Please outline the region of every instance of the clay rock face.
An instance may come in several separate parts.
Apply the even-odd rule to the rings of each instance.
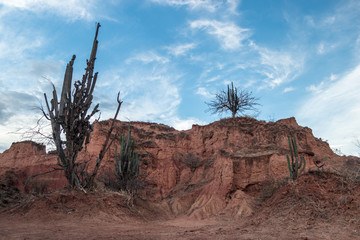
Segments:
[[[24,191],[24,184],[29,176],[48,171],[57,166],[57,156],[53,154],[46,154],[46,146],[30,141],[19,142],[13,143],[9,149],[0,154],[0,176],[5,176],[8,171],[14,176],[14,185],[22,191]],[[36,184],[38,188],[41,185],[46,186],[50,189],[62,188],[66,185],[66,181],[61,170],[53,173],[39,177],[33,181],[30,181],[28,187]]]
[[[268,123],[247,117],[233,119],[224,119],[205,126],[193,125],[192,129],[185,131],[178,131],[170,127],[159,124],[139,122],[131,122],[132,135],[136,141],[136,149],[139,153],[140,163],[140,178],[144,186],[138,193],[142,201],[163,209],[171,216],[178,216],[185,215],[201,219],[221,214],[236,217],[240,217],[250,215],[255,204],[253,199],[245,193],[248,187],[261,183],[275,181],[283,179],[289,175],[286,158],[289,153],[288,135],[296,135],[299,152],[306,160],[306,171],[318,169],[314,163],[325,164],[324,168],[331,169],[332,163],[342,161],[340,157],[333,153],[328,144],[313,136],[311,129],[299,126],[294,118],[285,119]],[[0,155],[0,165],[2,169],[33,167],[46,165],[50,167],[56,164],[56,156],[47,154],[44,148],[29,143],[14,144],[11,148]],[[80,159],[90,159],[90,171],[104,142],[106,132],[110,125],[111,121],[94,122],[94,130],[91,135],[91,141],[79,156]],[[116,140],[105,156],[100,175],[113,174],[114,145],[121,144]],[[129,123],[116,121],[114,133],[120,134],[128,129]]]
[[[38,164],[39,160],[46,155],[45,146],[36,143],[31,141],[26,141],[20,142],[13,143],[9,149],[0,154],[1,170],[2,172],[5,168],[9,168],[15,166],[27,166],[35,164]]]

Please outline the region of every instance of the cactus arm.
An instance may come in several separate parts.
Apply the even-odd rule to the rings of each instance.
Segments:
[[[288,167],[290,175],[290,178],[293,179],[293,175],[292,168],[290,162],[289,156],[287,155],[286,154],[287,159]]]
[[[116,177],[119,184],[120,189],[128,191],[134,189],[129,189],[129,185],[130,181],[135,179],[139,173],[139,161],[137,152],[135,150],[135,141],[131,137],[131,129],[129,124],[128,133],[126,137],[124,131],[120,139],[121,145],[120,152],[121,153],[117,154],[117,149],[114,160],[116,161],[115,166],[116,164],[115,173]]]
[[[301,158],[299,169],[301,169],[299,174],[302,174],[303,170],[304,171],[306,163],[305,159],[302,155]]]
[[[290,157],[287,155],[286,154],[288,166],[290,175],[290,178],[294,180],[300,175],[301,175],[305,168],[305,166],[306,162],[304,157],[302,156],[299,157],[298,152],[298,150],[295,136],[293,135],[291,139],[290,140],[290,136],[288,136],[289,149],[290,149]],[[291,157],[291,161],[290,163],[290,158]]]
[[[291,162],[291,166],[293,169],[294,165],[294,156],[293,152],[292,141],[291,142],[289,135],[288,137],[288,141],[290,150]]]
[[[293,150],[294,154],[294,157],[295,161],[294,165],[295,179],[297,178],[298,174],[299,164],[299,160],[297,146],[296,139],[294,135],[293,136],[292,141],[294,152]]]

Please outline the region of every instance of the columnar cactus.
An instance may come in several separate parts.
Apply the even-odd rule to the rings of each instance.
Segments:
[[[121,190],[133,190],[129,188],[129,183],[137,178],[139,173],[139,164],[138,153],[133,150],[135,145],[134,141],[131,137],[130,125],[127,136],[126,138],[124,132],[120,138],[121,144],[120,152],[117,154],[117,146],[115,146],[115,156],[114,160],[115,166],[115,175],[120,186]]]
[[[288,154],[287,156],[286,154],[290,177],[293,181],[294,180],[300,175],[301,175],[305,168],[305,164],[306,164],[304,157],[302,156],[301,155],[299,159],[296,141],[295,136],[294,136],[290,139],[289,135],[288,137],[288,141],[290,150],[291,160],[291,162]]]
[[[239,99],[237,91],[237,88],[233,86],[233,82],[231,82],[231,89],[229,85],[227,86],[228,88],[227,94],[228,94],[227,98],[230,108],[230,109],[232,113],[232,117],[235,118],[236,112],[238,111],[239,107]]]
[[[44,95],[47,111],[41,107],[44,116],[51,122],[52,132],[52,139],[54,142],[58,156],[58,167],[53,170],[63,170],[66,178],[70,187],[85,190],[85,188],[93,188],[95,179],[102,160],[107,150],[110,146],[112,142],[110,139],[111,133],[114,127],[114,123],[120,109],[122,101],[120,101],[118,93],[118,107],[112,124],[106,136],[106,139],[96,161],[96,164],[91,174],[87,172],[87,160],[82,162],[77,159],[79,153],[89,142],[90,133],[94,130],[90,120],[98,111],[99,103],[89,113],[93,99],[93,94],[98,74],[94,69],[98,44],[97,36],[98,36],[100,25],[98,22],[89,61],[87,59],[85,72],[81,80],[73,82],[73,66],[75,59],[75,54],[67,65],[60,97],[59,98],[55,86],[53,85],[52,99],[49,102],[46,92]]]

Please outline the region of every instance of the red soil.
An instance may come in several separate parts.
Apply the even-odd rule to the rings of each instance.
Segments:
[[[132,203],[128,195],[114,192],[103,191],[87,194],[80,192],[59,191],[39,196],[28,196],[4,208],[0,214],[0,239],[360,239],[360,184],[335,174],[314,172],[304,175],[295,181],[287,184],[279,184],[271,183],[255,187],[247,193],[253,198],[255,205],[251,206],[253,213],[249,216],[236,219],[225,215],[199,220],[187,216],[166,218],[161,209],[150,208],[140,200]]]

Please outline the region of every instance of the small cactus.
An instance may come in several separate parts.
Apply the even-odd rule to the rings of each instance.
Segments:
[[[114,160],[115,166],[115,175],[119,184],[120,189],[125,190],[131,190],[128,186],[130,182],[138,177],[139,171],[139,164],[138,153],[134,151],[135,142],[131,137],[131,131],[129,126],[127,137],[125,137],[125,133],[123,133],[120,140],[121,144],[120,152],[117,154],[117,146],[115,146],[115,156]]]
[[[290,150],[291,160],[291,162],[288,154],[287,156],[286,154],[288,166],[290,174],[290,179],[294,180],[300,175],[301,175],[305,168],[305,164],[306,164],[304,157],[302,156],[301,155],[299,159],[296,141],[295,136],[292,136],[291,140],[289,136],[288,137],[288,141]]]

